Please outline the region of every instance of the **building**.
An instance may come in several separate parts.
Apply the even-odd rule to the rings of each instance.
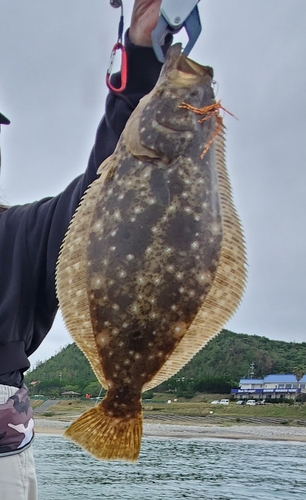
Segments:
[[[239,389],[232,389],[231,392],[237,399],[260,399],[293,398],[296,393],[306,393],[306,375],[302,378],[298,385],[295,375],[291,374],[272,374],[260,379],[241,379],[239,383]]]

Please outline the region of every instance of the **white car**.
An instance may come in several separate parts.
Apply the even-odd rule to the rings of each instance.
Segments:
[[[210,403],[213,405],[215,405],[219,404],[219,400],[214,400]]]
[[[256,401],[254,400],[247,400],[246,405],[247,405],[251,406],[256,405]]]
[[[229,404],[229,400],[227,399],[221,399],[219,403],[219,404],[224,405],[228,405]]]

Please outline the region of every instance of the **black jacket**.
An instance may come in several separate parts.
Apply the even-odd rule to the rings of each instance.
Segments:
[[[0,212],[0,383],[8,385],[21,386],[23,374],[30,366],[28,358],[38,347],[51,328],[58,306],[55,291],[55,268],[60,246],[70,220],[87,186],[95,179],[97,168],[113,151],[128,118],[141,97],[150,91],[156,83],[161,67],[151,48],[135,47],[126,36],[129,74],[127,88],[121,96],[110,93],[107,97],[105,115],[99,126],[95,142],[85,173],[76,179],[58,196],[22,206],[14,206]],[[119,75],[114,75],[113,80],[118,82]]]

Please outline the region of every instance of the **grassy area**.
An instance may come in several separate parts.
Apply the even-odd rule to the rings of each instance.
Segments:
[[[189,416],[202,416],[233,417],[238,419],[242,417],[263,418],[273,418],[296,419],[306,420],[306,404],[299,404],[291,406],[287,404],[271,404],[251,406],[239,406],[232,402],[228,405],[211,405],[210,401],[214,399],[219,399],[224,395],[214,395],[214,398],[204,396],[196,397],[191,400],[185,400],[181,398],[174,402],[168,394],[156,394],[152,400],[145,400],[143,403],[144,412],[153,415],[167,415],[178,416],[182,415]],[[52,418],[78,415],[95,405],[97,401],[91,400],[71,399],[73,400],[62,400],[50,408],[47,415]],[[32,402],[34,408],[41,403],[34,400]],[[171,399],[171,403],[167,402]]]

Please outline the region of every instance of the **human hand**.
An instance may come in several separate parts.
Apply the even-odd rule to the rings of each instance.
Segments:
[[[129,32],[130,40],[135,44],[139,46],[152,46],[151,35],[152,32],[156,26],[158,21],[161,3],[162,0],[135,0],[132,14],[130,28]]]

